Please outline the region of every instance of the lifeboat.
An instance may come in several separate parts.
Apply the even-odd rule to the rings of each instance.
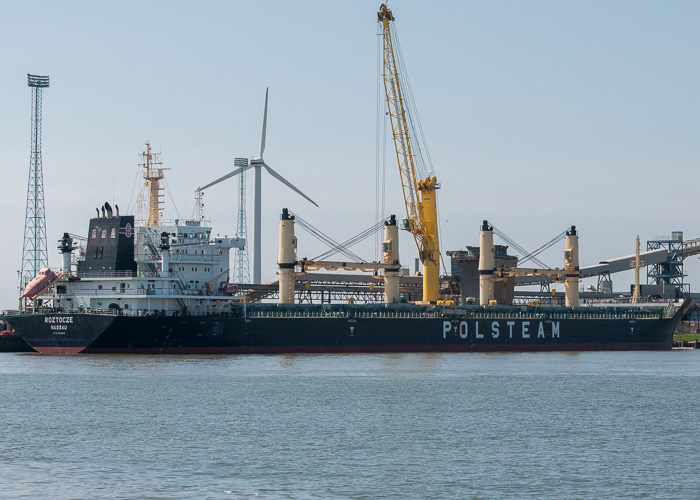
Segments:
[[[24,292],[20,298],[27,298],[32,299],[40,292],[58,277],[50,268],[43,268],[36,277],[31,280],[26,286]]]

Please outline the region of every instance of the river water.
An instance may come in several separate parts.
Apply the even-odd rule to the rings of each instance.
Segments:
[[[700,429],[700,350],[662,352],[477,354],[170,356],[0,354],[0,498],[147,498],[151,499],[218,498],[557,498],[699,498]]]

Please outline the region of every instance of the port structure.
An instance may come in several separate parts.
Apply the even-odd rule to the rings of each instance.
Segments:
[[[238,212],[236,238],[243,238],[246,244],[242,247],[236,249],[234,265],[234,282],[238,284],[250,283],[250,277],[247,230],[246,201],[246,182],[244,170],[249,163],[247,158],[234,158],[234,166],[244,172],[239,175],[239,208]]]
[[[686,275],[683,268],[684,259],[700,254],[700,238],[683,241],[683,231],[674,231],[671,236],[661,236],[647,242],[647,251],[639,253],[639,257],[635,254],[605,260],[593,265],[580,268],[580,278],[599,277],[598,287],[600,291],[602,283],[607,283],[611,294],[612,292],[611,275],[633,269],[647,267],[647,285],[654,285],[677,288],[679,296],[687,296],[690,292],[690,284],[683,282]],[[533,275],[515,275],[514,280],[515,286],[545,285],[554,281],[552,277],[540,274]]]
[[[685,276],[683,262],[686,256],[686,246],[688,246],[688,253],[693,254],[697,253],[695,247],[698,243],[693,241],[683,242],[683,231],[673,231],[671,237],[658,237],[654,240],[647,241],[647,250],[655,250],[664,249],[668,252],[666,259],[650,266],[647,271],[647,283],[652,284],[677,287],[683,296],[688,296],[690,293],[690,285],[684,282]]]
[[[43,89],[49,88],[49,76],[44,76],[28,74],[28,85],[32,90],[31,121],[31,148],[25,217],[23,252],[20,275],[20,294],[24,290],[24,286],[36,276],[42,268],[48,267],[48,252],[47,248],[42,159],[41,148],[42,136],[42,107]]]
[[[420,147],[414,148],[412,143],[418,136],[412,126],[414,117],[409,117],[404,94],[401,86],[398,67],[393,45],[391,24],[395,19],[392,12],[385,4],[381,4],[378,14],[378,22],[382,24],[383,52],[383,68],[382,75],[401,180],[407,216],[403,223],[403,229],[408,230],[414,237],[423,267],[423,302],[434,303],[440,299],[440,256],[438,230],[436,190],[440,187],[434,175],[429,175],[424,179],[418,179],[416,173],[415,153],[420,153]]]

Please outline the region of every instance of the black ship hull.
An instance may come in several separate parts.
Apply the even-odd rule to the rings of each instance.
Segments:
[[[450,314],[448,309],[417,315],[410,310],[383,317],[380,311],[345,314],[331,312],[309,317],[299,310],[272,312],[262,315],[198,316],[134,316],[79,313],[71,314],[32,314],[5,318],[30,346],[42,353],[160,353],[165,354],[208,353],[360,353],[383,352],[503,352],[613,350],[666,350],[672,348],[673,332],[690,303],[686,303],[670,318],[659,314],[638,314],[634,316],[612,313],[566,314],[529,312],[514,314],[477,312]]]
[[[0,336],[0,352],[35,352],[20,336],[13,332],[11,333],[7,333],[3,332]]]

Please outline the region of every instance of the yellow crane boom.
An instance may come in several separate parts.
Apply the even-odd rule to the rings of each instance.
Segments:
[[[385,4],[381,4],[378,14],[378,21],[383,25],[383,80],[402,185],[407,215],[407,229],[413,234],[423,266],[423,302],[436,302],[440,297],[440,283],[439,270],[440,252],[439,248],[436,191],[438,187],[436,176],[417,181],[407,118],[394,54],[390,24],[394,19],[392,12]]]
[[[215,282],[220,278],[229,272],[229,269],[226,269],[226,270],[217,275],[205,283],[204,288],[205,286],[206,294],[208,295],[212,295],[213,291],[212,287]]]

